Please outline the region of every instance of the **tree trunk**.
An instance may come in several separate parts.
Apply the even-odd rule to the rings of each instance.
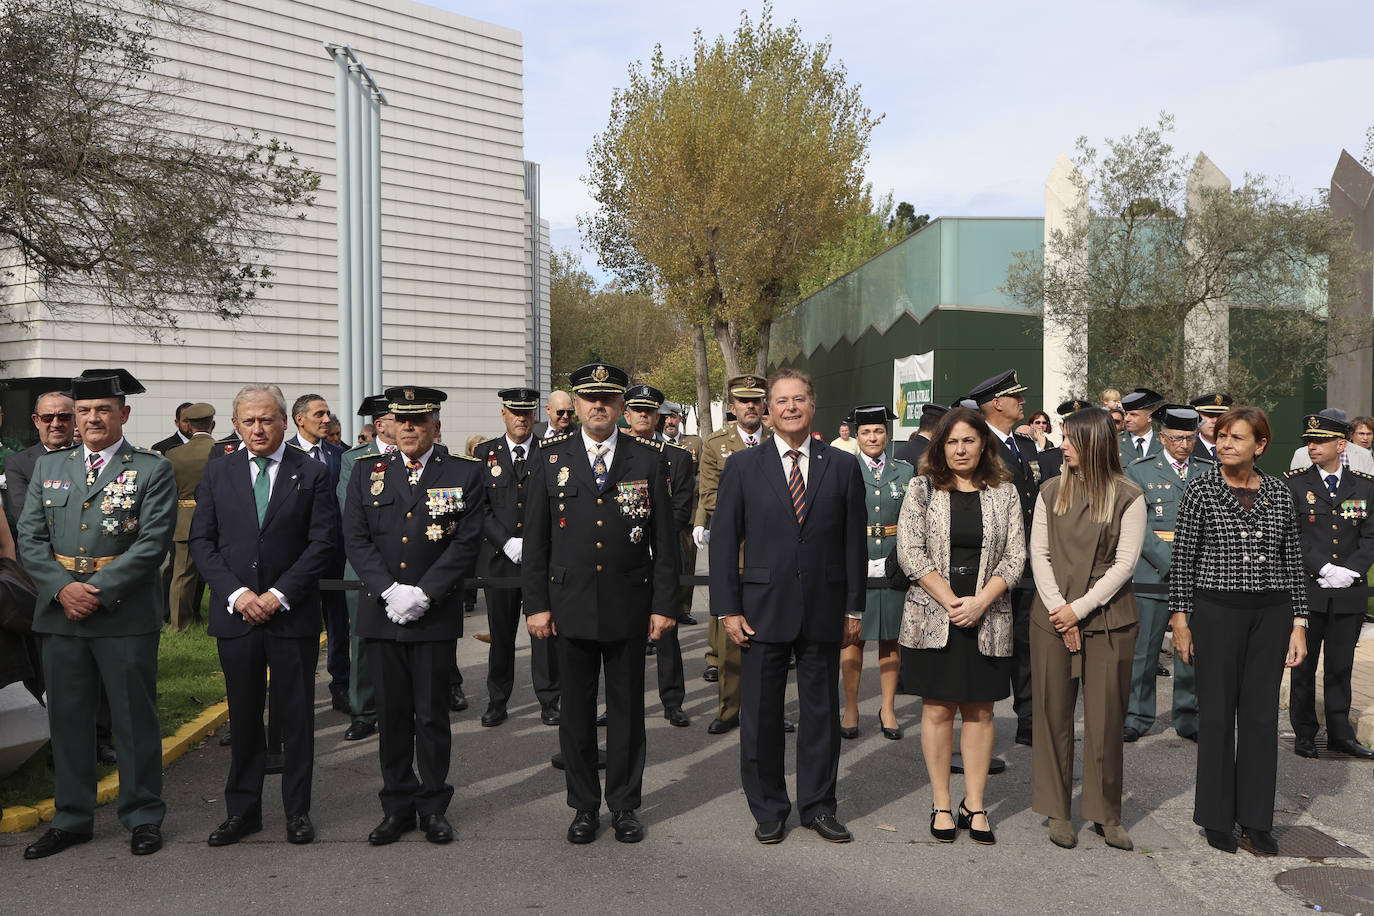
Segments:
[[[771,319],[763,322],[757,330],[758,347],[755,362],[756,374],[766,378],[768,373],[771,330]]]
[[[711,409],[712,400],[710,388],[709,370],[704,329],[701,325],[695,323],[692,327],[692,342],[697,393],[698,433],[703,439],[713,431],[713,425]]]
[[[736,328],[732,327],[732,323],[717,318],[713,320],[713,332],[722,354],[724,362],[724,373],[727,380],[741,375],[738,356],[738,332]]]

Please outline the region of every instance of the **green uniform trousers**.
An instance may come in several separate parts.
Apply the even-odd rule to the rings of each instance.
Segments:
[[[371,668],[368,658],[368,642],[359,636],[356,623],[358,604],[358,590],[349,589],[345,594],[350,637],[351,663],[348,692],[351,721],[375,726],[377,719],[375,693]],[[344,579],[356,579],[357,575],[350,563],[345,566]]]
[[[55,773],[55,812],[52,827],[80,834],[92,833],[96,791],[95,724],[101,686],[108,698],[120,780],[117,815],[126,829],[162,822],[166,807],[161,797],[163,776],[161,732],[156,704],[157,658],[160,633],[142,635],[89,637],[45,635],[42,640],[42,659],[48,686],[48,708]]]
[[[1136,729],[1142,736],[1150,730],[1156,720],[1157,694],[1156,672],[1160,646],[1170,618],[1166,599],[1137,595],[1136,600],[1139,617],[1139,627],[1133,657],[1131,689],[1124,726]],[[1193,688],[1194,674],[1192,667],[1175,658],[1173,685],[1173,726],[1179,735],[1187,737],[1197,733],[1197,703]]]

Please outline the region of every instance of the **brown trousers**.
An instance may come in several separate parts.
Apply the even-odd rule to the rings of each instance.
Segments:
[[[1116,630],[1084,633],[1080,670],[1058,634],[1032,622],[1030,640],[1032,679],[1033,730],[1032,809],[1045,816],[1068,819],[1071,815],[1075,707],[1081,682],[1084,704],[1084,726],[1081,810],[1082,818],[1106,825],[1120,825],[1123,772],[1123,724],[1129,697],[1137,624]]]
[[[708,664],[716,664],[719,669],[717,718],[727,722],[738,721],[740,710],[742,651],[730,638],[716,616],[712,615],[709,621],[709,640],[711,652],[708,656]],[[711,655],[717,659],[712,663]]]
[[[169,594],[170,617],[169,624],[172,630],[185,631],[191,627],[197,610],[195,602],[200,582],[198,571],[190,555],[187,541],[176,541],[174,545],[174,562]]]

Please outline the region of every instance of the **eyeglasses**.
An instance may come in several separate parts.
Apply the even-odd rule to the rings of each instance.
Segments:
[[[1049,421],[1042,418],[1033,421],[1033,425],[1042,426],[1048,426]]]
[[[55,421],[70,422],[74,419],[74,413],[64,412],[58,413],[36,414],[34,416],[43,423],[49,424]]]
[[[1167,435],[1161,434],[1161,437],[1167,441],[1179,444],[1182,444],[1196,440],[1196,434],[1176,435]]]
[[[575,414],[575,410],[571,409],[558,409],[560,410],[555,410],[555,414],[560,417],[571,417]]]

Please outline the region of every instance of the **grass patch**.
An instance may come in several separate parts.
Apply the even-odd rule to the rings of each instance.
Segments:
[[[162,736],[168,737],[197,716],[207,707],[225,699],[225,688],[217,651],[217,641],[208,635],[203,621],[184,633],[163,631],[159,644],[157,700]],[[10,776],[0,780],[0,807],[29,806],[53,795],[53,777],[50,746],[45,746]],[[100,765],[98,769],[101,778],[116,770],[114,766]]]

